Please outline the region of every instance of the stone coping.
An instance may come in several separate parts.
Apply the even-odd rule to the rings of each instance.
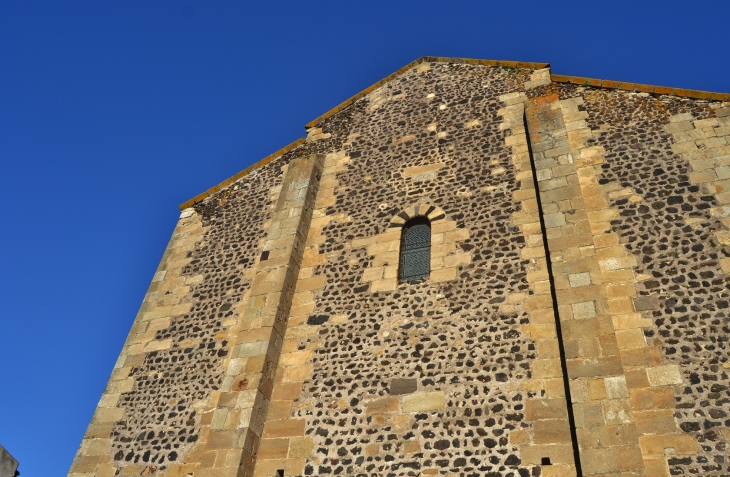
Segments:
[[[247,175],[254,170],[270,162],[280,156],[299,146],[305,142],[305,138],[300,138],[281,149],[269,155],[234,175],[193,198],[181,204],[179,207],[181,211],[186,209],[198,203],[234,182],[240,178]]]
[[[705,91],[652,85],[620,81],[606,80],[575,76],[551,74],[551,79],[553,82],[564,83],[611,89],[616,89],[635,92],[642,92],[659,95],[670,95],[695,99],[722,101],[730,101],[730,93],[711,92]]]
[[[439,63],[452,63],[491,66],[501,66],[511,68],[541,69],[549,67],[549,63],[524,62],[477,59],[442,57],[424,56],[412,62],[341,103],[305,125],[306,129],[314,127],[333,115],[349,106],[356,101],[392,79],[402,74],[406,71],[424,62]],[[180,205],[180,211],[196,204],[259,167],[305,142],[305,138],[301,138],[261,160],[222,182]]]
[[[549,67],[549,63],[525,62],[462,58],[442,57],[424,56],[410,63],[358,93],[328,111],[305,125],[305,129],[319,126],[324,120],[349,106],[364,96],[386,83],[416,66],[422,63],[448,63],[465,64],[489,66],[498,66],[510,68],[540,69]]]
[[[330,117],[348,107],[359,99],[398,76],[422,63],[449,63],[504,67],[509,68],[540,69],[550,67],[549,63],[494,60],[428,56],[423,56],[410,63],[339,104],[305,125],[305,129],[316,127]],[[606,80],[576,76],[551,74],[551,81],[561,83],[568,83],[587,86],[647,93],[661,95],[671,95],[696,99],[723,101],[730,101],[730,93],[711,92],[679,88],[667,87],[620,81]],[[180,210],[184,210],[202,201],[255,169],[268,163],[305,142],[305,138],[301,138],[277,151],[222,182],[180,205]]]

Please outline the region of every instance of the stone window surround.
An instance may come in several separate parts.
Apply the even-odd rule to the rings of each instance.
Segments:
[[[388,228],[382,233],[376,236],[353,241],[353,246],[367,246],[368,254],[373,257],[372,265],[364,270],[362,282],[371,284],[370,292],[395,290],[398,286],[398,273],[402,228],[408,221],[417,217],[424,217],[431,222],[431,259],[430,264],[431,272],[427,281],[436,283],[458,279],[458,267],[471,263],[471,254],[464,252],[457,248],[456,244],[469,238],[469,231],[465,228],[458,228],[456,222],[448,219],[442,208],[428,203],[418,203],[400,212],[391,218]]]

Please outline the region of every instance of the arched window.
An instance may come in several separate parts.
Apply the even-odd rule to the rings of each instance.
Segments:
[[[399,272],[399,281],[416,282],[422,279],[429,277],[430,271],[430,262],[431,236],[430,221],[424,217],[417,217],[410,220],[403,225],[401,238]]]

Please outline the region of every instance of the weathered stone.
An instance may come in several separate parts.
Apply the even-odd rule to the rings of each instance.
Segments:
[[[419,393],[406,395],[402,399],[402,410],[407,413],[433,411],[436,410],[444,409],[446,404],[445,397],[443,392],[429,392],[425,393]]]
[[[72,475],[188,475],[203,477],[293,475],[408,472],[516,473],[538,465],[544,477],[574,475],[573,450],[579,446],[584,474],[610,476],[723,474],[724,421],[727,417],[726,315],[730,304],[724,285],[730,267],[724,247],[730,243],[730,108],[704,93],[683,92],[679,99],[669,89],[552,77],[547,68],[499,67],[492,63],[423,60],[308,125],[308,137],[186,205],[72,469]],[[429,274],[415,283],[400,279],[403,225],[420,216],[430,222]],[[578,438],[572,443],[566,403],[572,402]],[[152,470],[163,458],[168,470]]]
[[[648,379],[652,386],[660,386],[681,384],[683,382],[679,368],[677,365],[667,365],[663,366],[659,366],[647,369]]]
[[[634,306],[637,311],[645,311],[654,310],[659,307],[658,297],[654,296],[643,296],[645,297],[634,298]]]
[[[397,398],[382,398],[371,401],[365,403],[368,414],[381,413],[386,413],[397,412],[399,403]]]
[[[398,378],[391,381],[389,390],[391,395],[396,395],[407,394],[412,393],[417,391],[417,379]]]
[[[567,409],[565,405],[565,401],[561,399],[532,399],[527,401],[526,412],[526,416],[528,420],[559,419],[567,418]]]

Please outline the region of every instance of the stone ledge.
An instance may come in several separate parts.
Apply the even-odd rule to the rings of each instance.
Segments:
[[[180,205],[179,208],[182,211],[202,201],[208,197],[223,189],[237,180],[247,175],[253,171],[301,145],[306,142],[306,138],[300,138],[248,167],[236,174]]]
[[[446,63],[465,64],[539,70],[549,68],[549,63],[493,60],[460,58],[424,56],[412,62],[341,103],[305,125],[305,129],[311,129],[320,126],[322,122],[337,113],[345,109],[360,99],[394,78],[423,63]],[[680,88],[658,86],[629,82],[606,80],[568,75],[550,74],[550,81],[560,83],[568,83],[596,87],[646,93],[660,95],[667,95],[715,101],[730,101],[730,93],[712,92]],[[301,138],[259,161],[224,181],[180,205],[182,211],[204,200],[254,170],[306,142],[306,138]],[[543,84],[542,78],[537,78],[533,87]],[[512,99],[516,101],[523,98],[504,98],[510,103]]]
[[[411,69],[423,63],[447,63],[466,64],[488,66],[494,66],[510,68],[541,69],[549,67],[548,63],[525,62],[494,60],[442,57],[424,56],[412,62],[351,97],[305,125],[306,129],[317,127],[326,119],[349,106],[361,98],[389,81]]]
[[[669,95],[699,99],[721,101],[726,101],[730,100],[730,93],[712,92],[680,88],[659,86],[629,82],[606,80],[576,76],[552,74],[551,78],[553,82],[564,83],[612,89],[616,89],[635,92],[642,92],[659,95]]]

